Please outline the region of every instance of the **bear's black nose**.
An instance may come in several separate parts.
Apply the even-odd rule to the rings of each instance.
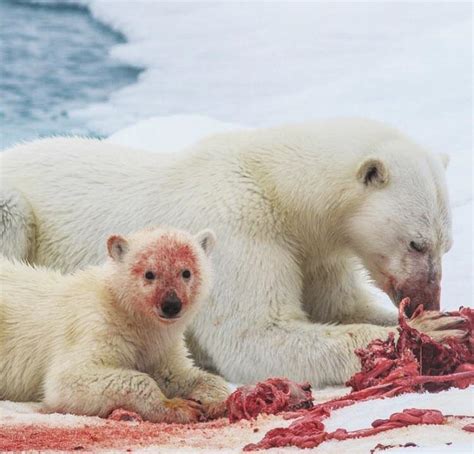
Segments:
[[[166,296],[162,303],[161,308],[163,315],[167,318],[172,318],[179,314],[181,310],[182,306],[182,302],[176,294],[176,293],[172,292]]]

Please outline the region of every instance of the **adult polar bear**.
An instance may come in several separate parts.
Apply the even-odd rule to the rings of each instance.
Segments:
[[[396,304],[403,295],[433,308],[438,306],[442,255],[450,246],[450,219],[442,158],[428,153],[393,129],[377,122],[359,119],[339,119],[315,123],[218,135],[204,140],[184,152],[173,155],[160,155],[124,148],[96,140],[72,138],[53,138],[20,145],[1,155],[5,179],[0,250],[7,255],[69,271],[101,260],[105,254],[103,242],[112,232],[127,233],[154,224],[166,224],[195,231],[209,226],[216,231],[219,241],[214,253],[216,283],[209,305],[197,316],[190,333],[190,346],[201,364],[211,366],[232,382],[249,382],[275,375],[310,381],[315,385],[343,383],[359,366],[353,349],[366,345],[372,338],[385,337],[395,322],[394,312],[382,309],[371,292],[361,261],[379,287],[386,291]],[[463,335],[456,317],[424,318],[418,321],[419,327],[435,336]]]

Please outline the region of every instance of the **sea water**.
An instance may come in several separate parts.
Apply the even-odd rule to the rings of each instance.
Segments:
[[[135,81],[139,70],[115,61],[109,57],[109,48],[125,40],[121,35],[107,28],[93,19],[86,8],[73,4],[54,2],[0,0],[0,149],[18,142],[51,135],[76,135],[99,136],[97,131],[77,118],[72,118],[69,112],[86,106],[93,102],[105,101],[112,92]]]

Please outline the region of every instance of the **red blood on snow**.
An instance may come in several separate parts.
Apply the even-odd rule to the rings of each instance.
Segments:
[[[124,451],[128,448],[134,448],[142,446],[165,444],[171,444],[177,446],[186,446],[186,438],[195,433],[197,437],[205,435],[213,430],[220,430],[230,424],[224,418],[213,422],[189,424],[157,424],[144,421],[137,424],[112,420],[107,420],[103,424],[93,425],[87,425],[80,427],[53,427],[42,425],[0,425],[0,452],[39,451],[68,451],[83,450],[87,452],[103,449]]]

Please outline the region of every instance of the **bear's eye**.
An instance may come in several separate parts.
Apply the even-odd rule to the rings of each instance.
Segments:
[[[185,279],[189,279],[191,276],[191,272],[187,269],[186,269],[182,271],[182,277]]]
[[[422,243],[411,241],[410,244],[410,248],[415,251],[418,252],[425,252],[426,250],[426,246]]]
[[[156,278],[156,274],[155,273],[151,271],[147,271],[145,274],[145,278],[148,280],[154,280]]]

